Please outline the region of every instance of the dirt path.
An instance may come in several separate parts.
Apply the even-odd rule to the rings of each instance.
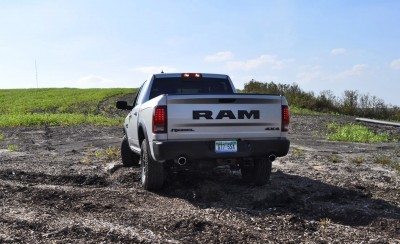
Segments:
[[[0,149],[0,243],[52,243],[147,242],[274,242],[288,243],[309,242],[342,242],[400,243],[400,175],[388,166],[376,163],[377,159],[400,160],[400,143],[370,144],[329,142],[323,139],[325,124],[334,120],[350,123],[351,118],[326,116],[293,116],[291,132],[292,147],[289,155],[275,161],[270,183],[263,187],[250,186],[241,182],[239,173],[220,168],[210,172],[180,174],[171,176],[164,189],[156,194],[141,189],[139,171],[135,168],[124,168],[112,154],[113,150],[110,146],[119,147],[121,136],[121,128],[84,126],[68,127],[18,128],[0,129],[7,139],[0,142],[0,148],[5,148],[9,145],[15,145],[19,148],[15,151]],[[396,128],[374,128],[400,134]]]

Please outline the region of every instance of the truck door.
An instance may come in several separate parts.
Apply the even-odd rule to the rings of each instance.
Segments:
[[[137,150],[141,149],[140,148],[138,136],[138,119],[140,106],[138,103],[138,99],[140,95],[141,90],[142,86],[138,91],[134,100],[133,105],[134,107],[128,116],[129,121],[128,122],[127,134],[129,142],[129,144],[135,148]]]

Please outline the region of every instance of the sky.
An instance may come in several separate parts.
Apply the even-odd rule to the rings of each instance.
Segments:
[[[80,88],[139,87],[152,73],[167,72],[191,72],[228,74],[239,89],[251,80],[288,84],[297,83],[303,90],[318,93],[325,90],[332,90],[335,95],[342,96],[345,90],[357,90],[363,94],[375,95],[389,104],[400,106],[400,0],[365,0],[361,1],[333,0],[153,0],[140,1],[136,0],[30,0],[0,0],[0,89],[18,88],[76,87]]]

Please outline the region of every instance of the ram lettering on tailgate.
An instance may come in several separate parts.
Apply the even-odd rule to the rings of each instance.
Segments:
[[[225,118],[232,119],[245,119],[245,118],[249,119],[253,118],[254,119],[260,119],[260,111],[258,110],[252,110],[248,111],[244,110],[238,110],[237,112],[237,116],[230,110],[220,110],[215,119],[221,119]],[[197,110],[193,111],[193,119],[196,120],[201,118],[210,119],[214,119],[213,117],[213,112],[208,110]]]

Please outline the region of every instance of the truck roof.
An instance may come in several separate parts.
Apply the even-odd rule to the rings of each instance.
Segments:
[[[200,74],[202,77],[207,78],[225,78],[225,79],[229,77],[228,75],[224,74],[219,74],[201,73],[157,73],[159,74],[154,74],[155,78],[160,78],[177,77],[182,77],[183,74]]]

